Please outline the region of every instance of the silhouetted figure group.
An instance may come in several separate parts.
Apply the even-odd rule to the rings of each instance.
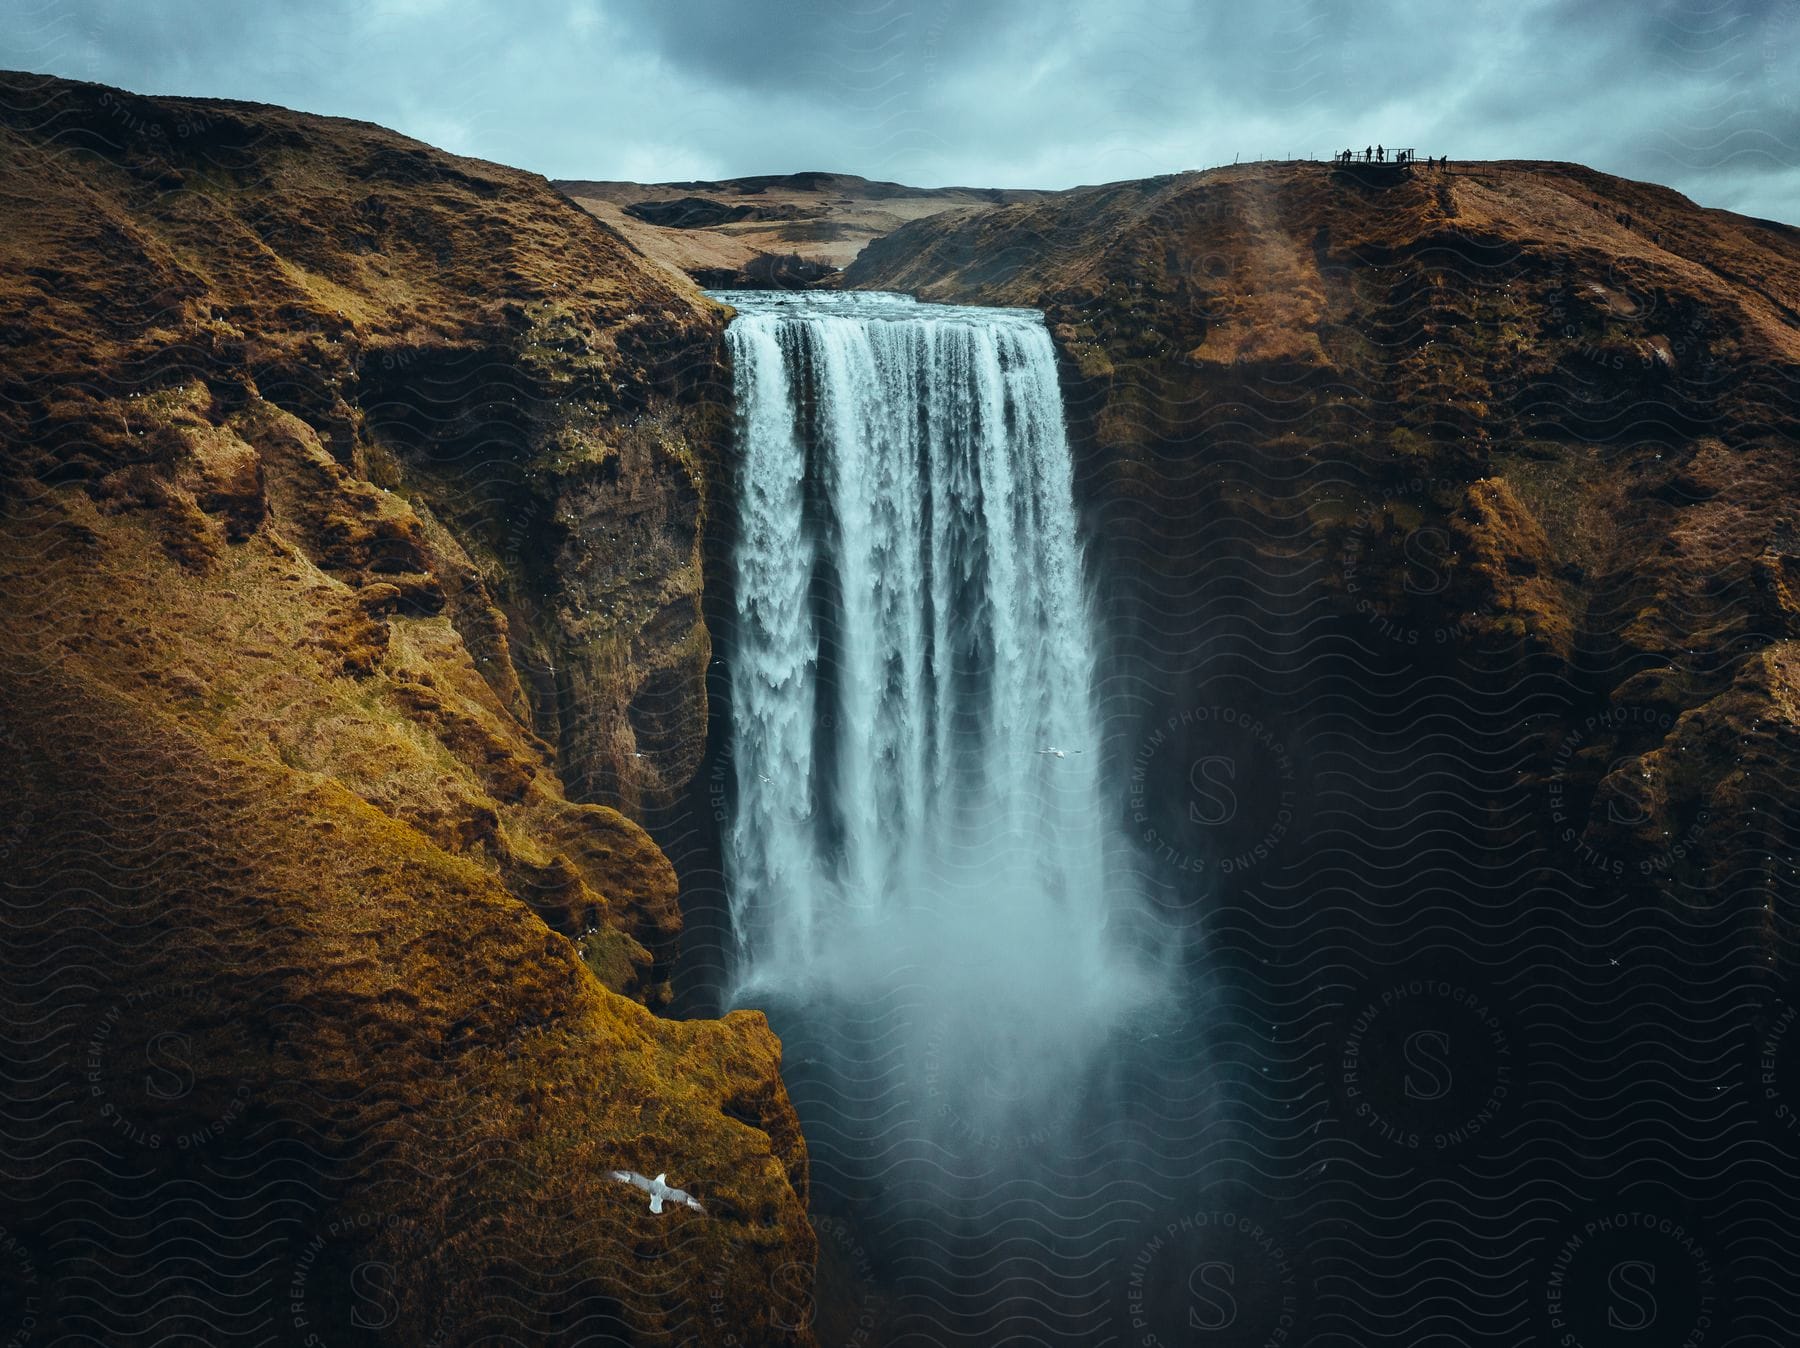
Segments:
[[[1352,149],[1345,149],[1334,157],[1337,163],[1348,165],[1355,162],[1372,163],[1384,163],[1389,162],[1387,149],[1382,145],[1367,146],[1360,154]],[[1416,154],[1410,149],[1398,149],[1393,152],[1392,162],[1398,165],[1416,163]],[[1428,156],[1425,163],[1427,167],[1446,167],[1448,156],[1435,158]]]

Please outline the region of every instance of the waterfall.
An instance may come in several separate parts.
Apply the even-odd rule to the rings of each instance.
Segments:
[[[1121,935],[1136,896],[1109,862],[1121,798],[1107,783],[1093,684],[1096,656],[1053,346],[1040,313],[1028,310],[942,306],[882,293],[719,292],[738,312],[728,329],[738,416],[738,535],[733,559],[736,614],[730,642],[735,800],[724,843],[731,912],[738,945],[740,1001],[773,995],[872,998],[903,988],[931,1022],[913,1041],[955,1045],[991,1100],[1018,1102],[1022,1091],[994,1075],[1046,1074],[1038,1054],[1094,1044],[1140,984]]]

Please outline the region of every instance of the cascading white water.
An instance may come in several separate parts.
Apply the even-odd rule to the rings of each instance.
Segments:
[[[859,997],[904,985],[942,1022],[936,1033],[974,1051],[977,1071],[1041,1072],[1032,1050],[1092,1043],[1105,1029],[1105,1010],[1129,1003],[1138,982],[1107,923],[1136,899],[1107,865],[1119,797],[1103,791],[1099,725],[1091,689],[1096,659],[1053,347],[1037,311],[927,305],[896,294],[719,292],[738,312],[728,330],[739,419],[739,535],[735,556],[736,629],[731,643],[736,794],[725,857],[741,968],[739,999],[818,992]]]

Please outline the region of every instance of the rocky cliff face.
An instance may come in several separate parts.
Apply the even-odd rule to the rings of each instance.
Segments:
[[[1127,786],[1119,808],[1163,920],[1189,936],[1188,1018],[1167,1032],[1156,1094],[1230,1112],[1236,1132],[1175,1138],[1165,1169],[1209,1195],[1172,1194],[1139,1249],[1151,1251],[1216,1201],[1280,1231],[1280,1254],[1255,1265],[1283,1303],[1239,1318],[1246,1341],[1416,1320],[1427,1283],[1472,1342],[1598,1340],[1621,1321],[1605,1277],[1619,1253],[1567,1273],[1602,1213],[1695,1233],[1724,1254],[1699,1272],[1686,1252],[1646,1253],[1664,1289],[1696,1277],[1694,1301],[1660,1303],[1675,1334],[1729,1336],[1781,1315],[1754,1271],[1783,1248],[1793,1169],[1800,831],[1800,500],[1800,237],[1790,228],[1699,209],[1673,193],[1564,165],[1500,163],[1425,171],[1277,164],[1103,187],[1047,202],[913,224],[870,245],[846,282],[1044,308],[1059,344],[1101,612],[1110,630],[1110,753]],[[1113,1268],[1120,1326],[1150,1323],[1171,1343],[1196,1321],[1172,1265],[1160,1308],[1123,1261]],[[1193,1063],[1211,1072],[1184,1093],[1172,1083]]]
[[[1541,797],[1504,829],[1516,846],[1536,841],[1585,881],[1733,914],[1761,929],[1769,952],[1791,932],[1795,817],[1751,804],[1795,798],[1800,508],[1793,497],[1800,390],[1800,230],[1699,208],[1673,192],[1558,163],[1496,163],[1416,171],[1309,164],[1238,168],[1082,190],[1049,201],[915,223],[869,245],[846,284],[914,290],[924,298],[1042,306],[1062,351],[1088,501],[1127,654],[1151,685],[1137,731],[1209,701],[1252,665],[1268,676],[1240,696],[1291,729],[1320,690],[1297,670],[1310,652],[1359,661],[1370,678],[1447,675],[1479,697],[1502,697],[1516,782]],[[1423,714],[1420,699],[1365,724],[1388,736]]]
[[[374,127],[241,104],[146,97],[10,74],[0,81],[3,529],[0,533],[0,751],[6,790],[7,1233],[39,1338],[80,1326],[114,1342],[357,1339],[474,1343],[491,1334],[751,1342],[781,1337],[777,1288],[812,1261],[804,1147],[779,1079],[779,1046],[757,1014],[681,1024],[653,1017],[680,928],[673,868],[630,816],[677,793],[703,752],[708,639],[699,609],[704,447],[719,430],[720,313],[534,176],[437,152]],[[708,1209],[652,1216],[609,1168],[668,1172]]]

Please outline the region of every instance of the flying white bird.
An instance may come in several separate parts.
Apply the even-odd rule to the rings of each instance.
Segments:
[[[764,774],[759,773],[758,775],[761,782],[766,785],[773,785],[774,781],[772,778]]]
[[[1059,759],[1063,759],[1070,753],[1080,754],[1083,751],[1079,750],[1068,751],[1053,747],[1038,750],[1041,755],[1046,755],[1053,756]]]
[[[650,1194],[649,1209],[652,1213],[662,1213],[665,1199],[678,1204],[683,1204],[699,1212],[705,1211],[700,1202],[683,1190],[669,1186],[666,1182],[666,1173],[659,1173],[653,1180],[633,1171],[614,1170],[610,1172],[612,1178],[621,1182],[628,1183]]]

